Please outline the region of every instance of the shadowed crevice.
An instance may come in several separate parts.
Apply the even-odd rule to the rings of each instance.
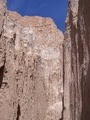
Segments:
[[[17,115],[16,120],[19,120],[19,118],[21,114],[20,105],[18,103],[17,111]]]
[[[1,88],[3,80],[4,72],[4,64],[0,69],[0,88]]]

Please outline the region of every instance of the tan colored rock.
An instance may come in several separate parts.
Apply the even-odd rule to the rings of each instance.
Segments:
[[[89,13],[90,5],[90,0],[69,0],[68,16],[66,20],[66,24],[65,41],[63,35],[61,31],[59,31],[53,22],[50,18],[44,18],[36,16],[32,17],[27,16],[23,17],[15,12],[5,11],[5,0],[0,0],[0,120],[90,120],[90,77],[90,11]]]
[[[90,15],[89,11],[90,7],[90,0],[69,0],[69,5],[68,16],[66,20],[66,24],[65,41],[63,35],[61,31],[59,31],[53,22],[50,18],[44,18],[36,16],[32,17],[27,16],[23,17],[15,12],[5,11],[5,1],[0,0],[0,120],[90,120],[90,109],[89,105],[90,99],[90,56]],[[62,46],[64,41],[64,47]]]
[[[5,17],[3,28],[2,40],[5,41],[5,61],[2,80],[0,91],[0,120],[59,120],[62,118],[63,104],[63,43],[64,37],[62,32],[58,30],[54,23],[53,22],[50,18],[35,17],[31,17],[27,16],[23,17],[19,15],[15,12],[12,12],[8,11],[6,16]]]
[[[0,67],[2,67],[4,63],[4,41],[2,41],[2,37],[3,27],[5,15],[5,9],[4,0],[0,0]]]

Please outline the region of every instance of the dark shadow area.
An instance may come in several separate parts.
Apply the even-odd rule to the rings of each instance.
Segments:
[[[81,120],[90,120],[90,62],[89,65],[87,76],[86,81],[82,81],[82,109]]]
[[[0,69],[0,88],[1,88],[3,80],[4,71],[4,67],[3,65]]]
[[[86,77],[85,75],[84,77],[82,73],[82,77],[81,83],[82,93],[82,109],[81,120],[90,120],[90,0],[80,0],[80,1],[79,5],[80,3],[79,13],[82,17],[83,16],[85,24],[85,32],[84,30],[85,34],[85,38],[89,54],[89,65],[87,62],[88,66],[88,69]]]
[[[71,65],[73,74],[75,77],[74,81],[72,81],[70,88],[71,93],[70,94],[70,109],[72,120],[77,120],[75,119],[82,120],[90,120],[90,9],[90,0],[80,0],[79,3],[78,23],[78,28],[76,28],[73,24],[73,20],[72,11],[69,11],[69,23],[71,31],[71,35],[70,35],[72,47],[71,50]],[[81,68],[82,70],[82,74],[78,73],[78,66],[80,71]],[[76,39],[76,37],[75,39],[76,33],[78,36],[78,45]],[[82,109],[79,107],[81,103],[82,101]],[[78,62],[77,53],[79,56],[79,64]],[[86,67],[86,66],[88,66],[88,71]],[[88,56],[89,58],[89,64],[88,61]],[[86,72],[88,74],[85,74],[85,70]],[[88,49],[88,51],[85,50]],[[81,96],[81,100],[80,98]]]
[[[19,120],[19,118],[21,114],[20,105],[18,103],[17,111],[17,115],[16,120]]]

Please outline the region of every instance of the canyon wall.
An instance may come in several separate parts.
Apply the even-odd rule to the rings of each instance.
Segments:
[[[71,0],[69,1],[68,16],[66,20],[66,29],[64,45],[64,119],[67,120],[90,120],[90,109],[89,105],[90,99],[90,11],[89,13],[90,5],[90,1],[88,0]]]
[[[2,41],[2,34],[4,21],[5,15],[6,9],[5,11],[6,6],[5,5],[5,1],[4,0],[0,0],[0,67],[3,66],[4,62],[4,45],[3,47],[4,43],[3,42],[5,41]]]
[[[53,22],[50,18],[34,17],[29,17],[27,16],[23,17],[16,13],[17,12],[4,11],[3,3],[0,10],[1,15],[0,20],[2,20],[0,24],[1,24],[0,51],[0,120],[59,120],[62,118],[63,102],[63,44],[64,38],[63,33],[59,30],[57,28]]]
[[[66,21],[66,30],[65,35],[59,30],[58,30],[53,21],[49,18],[45,18],[34,16],[36,17],[31,17],[27,16],[23,17],[15,12],[11,12],[6,10],[5,0],[0,0],[0,120],[90,120],[90,109],[89,105],[90,97],[90,42],[90,14],[89,10],[90,6],[90,0],[69,0],[68,5],[68,13]]]

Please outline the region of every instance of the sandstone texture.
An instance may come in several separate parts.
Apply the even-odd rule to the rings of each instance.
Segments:
[[[90,0],[68,0],[68,14],[66,20],[66,30],[65,35],[59,30],[57,28],[52,20],[53,19],[38,17],[39,16],[31,17],[27,16],[23,17],[15,12],[7,11],[6,9],[5,0],[0,0],[0,120],[90,120],[90,9]]]
[[[59,30],[57,28],[53,22],[50,18],[35,17],[31,17],[27,16],[23,17],[18,14],[15,12],[6,11],[4,15],[4,8],[2,8],[0,12],[1,14],[0,20],[2,21],[0,29],[1,30],[0,47],[0,120],[59,120],[62,118],[63,104],[63,44],[64,38],[63,33]]]
[[[4,0],[0,0],[0,67],[3,66],[4,62],[4,41],[2,41],[2,34],[4,21],[5,15],[5,1]]]
[[[66,28],[64,46],[64,109],[65,107],[64,114],[64,120],[90,120],[90,11],[89,13],[90,5],[90,0],[69,0],[68,16],[66,20]]]

